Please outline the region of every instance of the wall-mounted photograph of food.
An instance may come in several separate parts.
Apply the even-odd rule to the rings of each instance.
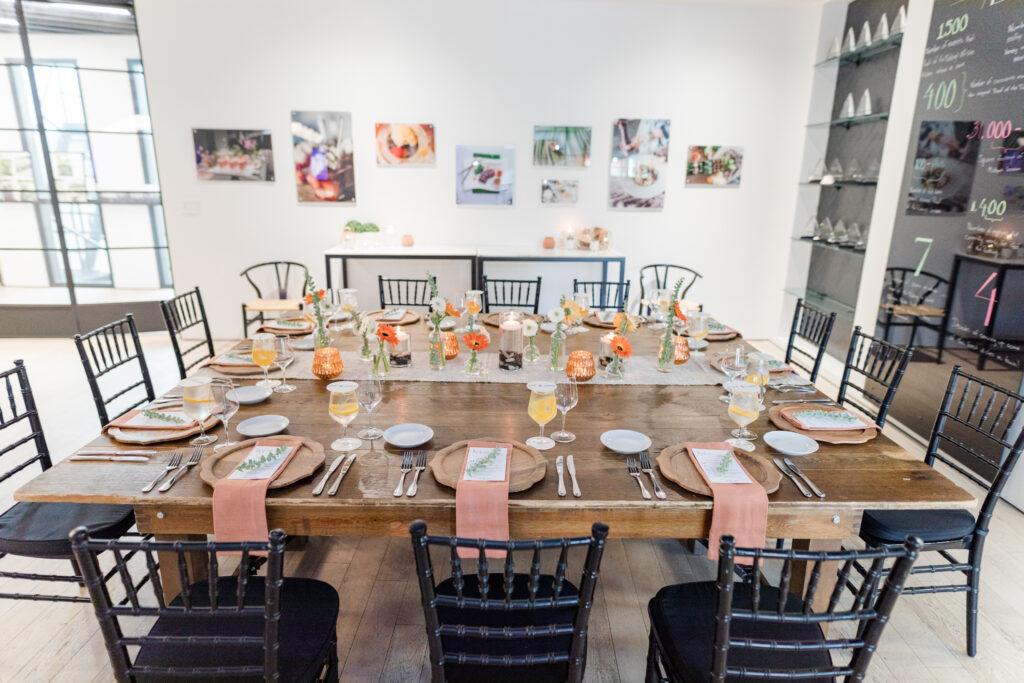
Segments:
[[[274,174],[271,135],[270,130],[193,129],[194,151],[198,180],[274,181]]]
[[[295,176],[299,203],[317,203],[321,202],[354,203],[356,198],[351,116],[349,112],[293,111],[291,115],[291,127]]]
[[[687,186],[702,187],[736,187],[740,186],[743,158],[742,148],[729,146],[689,146],[685,183]]]
[[[557,205],[576,204],[578,199],[578,180],[562,180],[548,179],[542,181],[541,188],[541,203],[545,205]]]
[[[470,145],[456,145],[456,203],[460,205],[478,205],[511,206],[513,202],[514,172],[514,146],[492,146],[482,147]]]
[[[618,119],[613,123],[609,186],[609,205],[614,208],[645,209],[663,209],[664,202],[670,130],[670,121],[666,119]]]
[[[397,167],[434,166],[436,161],[434,128],[433,124],[376,123],[375,128],[376,157],[378,166]]]

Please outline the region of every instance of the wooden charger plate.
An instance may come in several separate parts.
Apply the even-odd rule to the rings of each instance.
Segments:
[[[298,329],[277,328],[270,325],[265,324],[260,327],[260,331],[278,335],[293,337],[298,336],[306,336],[312,334],[315,329],[315,325],[311,324],[308,328]]]
[[[596,328],[607,329],[614,329],[614,322],[604,322],[595,314],[591,314],[584,318],[583,322],[588,325]]]
[[[678,444],[665,449],[655,458],[663,476],[677,484],[686,490],[696,494],[711,497],[712,492],[694,465],[683,444]],[[733,452],[750,476],[763,486],[767,494],[775,492],[780,486],[782,475],[764,456],[739,451],[734,448]]]
[[[288,438],[271,436],[247,440],[214,453],[201,461],[200,478],[212,487],[221,479],[229,475],[242,461],[250,449],[260,442],[265,444],[286,443]],[[315,441],[303,438],[301,447],[277,478],[270,483],[269,489],[277,489],[285,487],[312,476],[325,462],[325,454],[323,446]]]
[[[505,311],[500,312],[495,312],[484,314],[480,317],[480,321],[487,325],[494,327],[499,327],[500,323],[500,317]],[[535,314],[522,313],[522,319],[531,319],[539,323],[543,321],[543,316]]]
[[[489,438],[473,440],[503,443],[511,443],[513,447],[509,489],[510,493],[524,491],[543,479],[546,474],[546,460],[539,451],[520,442]],[[455,443],[437,452],[429,465],[436,482],[454,489],[461,473],[466,451],[469,440],[464,440]]]
[[[780,429],[800,434],[821,442],[833,444],[860,444],[871,440],[877,436],[878,430],[872,426],[861,430],[837,430],[833,431],[815,430],[803,430],[798,428],[783,416],[782,412],[785,407],[779,406],[773,406],[768,410],[768,415],[771,422]],[[811,407],[820,407],[820,405],[812,404],[805,404]],[[799,407],[799,403],[787,407],[791,408]]]
[[[194,425],[181,430],[154,430],[124,429],[113,427],[107,430],[108,436],[121,443],[132,444],[150,444],[176,441],[196,435],[200,433],[199,425]],[[209,430],[216,426],[219,422],[218,418],[210,417],[204,423],[205,429]]]
[[[384,311],[383,310],[379,310],[368,313],[368,320],[383,322],[390,325],[397,326],[401,326],[413,324],[417,322],[421,319],[421,315],[419,313],[407,309],[403,317],[397,321],[388,321],[378,320]]]

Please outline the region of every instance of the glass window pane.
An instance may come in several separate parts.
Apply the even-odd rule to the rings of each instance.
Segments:
[[[39,251],[13,250],[6,250],[0,249],[0,283],[4,287],[36,287],[43,288],[51,286],[51,276],[63,281],[63,270],[59,253]],[[48,262],[56,267],[57,272],[51,272]]]
[[[32,131],[22,131],[0,130],[0,191],[48,190],[48,187],[39,134]]]
[[[102,249],[108,247],[98,205],[92,204],[73,204],[61,203],[60,207],[66,245],[68,249]]]
[[[72,270],[74,281],[77,286],[110,286],[112,282],[108,252],[102,249],[74,250],[69,249],[68,255]]]
[[[23,3],[28,27],[30,48],[36,61],[74,57],[79,66],[124,70],[128,59],[139,59],[139,50],[132,10],[122,6],[62,2],[58,3],[27,1]]]
[[[48,246],[44,241],[44,228],[48,229],[52,222],[52,208],[46,199],[42,203],[24,202],[0,202],[0,249],[9,248],[27,248],[40,249]]]
[[[83,70],[77,73],[89,129],[93,131],[151,131],[150,120],[145,108],[140,112],[137,107],[136,94],[137,88],[132,79],[141,80],[141,74],[134,74]],[[145,101],[145,91],[138,95]]]
[[[103,222],[108,246],[112,248],[141,247],[154,247],[154,227],[151,220],[150,207],[145,205],[103,205],[101,209]]]
[[[157,288],[161,287],[157,258],[153,249],[129,249],[125,250],[113,250],[109,252],[113,271],[114,286],[121,288]]]
[[[144,147],[139,143],[139,136],[113,133],[47,131],[46,135],[55,164],[54,171],[58,189],[77,190],[88,188],[103,191],[121,192],[130,191],[156,191],[157,185],[147,181],[147,165],[143,158]]]
[[[32,103],[27,67],[11,65],[1,65],[0,70],[0,128],[35,128],[36,124],[35,112]],[[0,62],[14,57],[5,48],[12,35],[17,39],[17,35],[0,31]],[[20,56],[20,43],[16,47]]]

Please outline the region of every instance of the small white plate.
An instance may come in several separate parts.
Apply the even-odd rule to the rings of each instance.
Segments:
[[[293,349],[298,350],[314,350],[315,344],[314,335],[308,335],[308,336],[292,339],[290,343]]]
[[[818,450],[819,446],[818,442],[811,438],[797,433],[786,431],[771,431],[764,434],[764,439],[766,443],[774,449],[788,456],[804,456],[812,454]]]
[[[426,425],[415,423],[403,423],[394,425],[384,431],[383,436],[384,440],[389,444],[398,448],[413,448],[421,445],[431,440],[434,434],[432,429]]]
[[[653,443],[648,436],[638,432],[630,430],[617,429],[607,431],[601,434],[600,439],[601,443],[609,449],[618,453],[628,455],[637,453],[649,449]]]
[[[231,390],[228,393],[228,397],[236,401],[241,405],[253,405],[261,403],[271,396],[273,392],[272,388],[253,385],[241,386]]]
[[[457,323],[456,319],[448,317],[442,320],[440,324],[440,329],[444,331],[454,329]]]
[[[554,332],[555,328],[555,324],[549,321],[541,323],[539,327],[542,331],[550,334]]]
[[[273,435],[283,432],[289,426],[289,421],[287,417],[276,415],[261,415],[244,420],[235,427],[239,434],[247,437],[254,438]]]

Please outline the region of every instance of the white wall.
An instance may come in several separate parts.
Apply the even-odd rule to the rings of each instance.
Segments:
[[[611,229],[613,247],[625,251],[632,277],[645,262],[673,262],[691,265],[707,277],[692,294],[718,316],[755,337],[768,336],[778,320],[819,19],[817,3],[635,0],[549,0],[416,2],[409,0],[175,0],[136,0],[176,287],[202,286],[217,336],[238,334],[238,303],[249,294],[236,274],[247,265],[274,257],[304,261],[322,279],[322,250],[338,242],[342,225],[349,219],[369,220],[414,234],[419,244],[534,245],[563,225],[600,225]],[[289,112],[294,109],[352,111],[358,206],[298,205],[290,168]],[[671,117],[670,182],[663,212],[608,210],[607,175],[612,120],[626,116]],[[193,165],[191,128],[272,128],[276,183],[198,182]],[[591,125],[594,130],[592,167],[564,175],[580,179],[580,202],[574,209],[539,206],[539,183],[552,173],[530,166],[532,127],[536,124]],[[454,201],[454,145],[463,143],[516,145],[515,206],[510,209],[458,207]],[[432,169],[376,168],[373,147],[373,124],[378,121],[416,121],[436,124],[438,165]],[[740,189],[683,189],[686,149],[690,144],[731,144],[746,148]],[[564,286],[575,273],[571,266],[548,288]],[[374,263],[358,281],[366,295]],[[420,274],[427,265],[417,261],[406,272]]]

